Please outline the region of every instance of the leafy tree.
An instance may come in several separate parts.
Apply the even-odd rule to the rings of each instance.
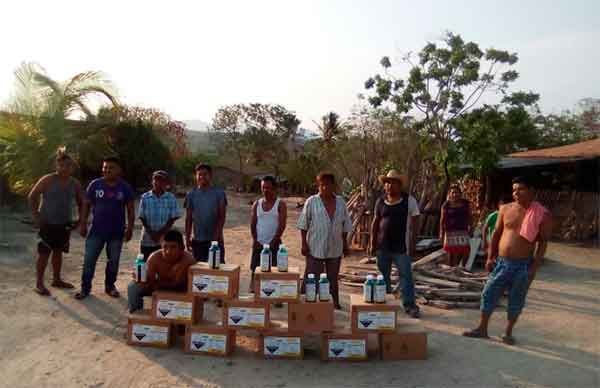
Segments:
[[[100,72],[92,71],[80,73],[65,81],[57,81],[49,77],[41,66],[34,63],[23,63],[15,72],[15,86],[12,96],[4,109],[6,113],[0,116],[0,172],[6,175],[12,190],[21,194],[27,193],[38,178],[52,170],[55,152],[59,146],[66,146],[67,150],[77,158],[84,159],[102,152],[108,149],[108,145],[103,138],[94,132],[80,126],[74,119],[82,116],[88,118],[95,116],[88,104],[94,96],[102,96],[113,105],[118,104],[113,86]]]
[[[289,156],[290,144],[294,138],[300,122],[294,114],[280,105],[276,105],[253,103],[255,104],[235,104],[219,109],[212,121],[211,130],[220,134],[220,147],[223,151],[232,153],[237,160],[241,180],[243,176],[244,164],[252,161],[269,166],[278,177],[280,173],[280,166],[286,162]],[[242,186],[244,182],[240,181],[238,185]]]
[[[448,146],[454,135],[453,121],[476,106],[483,95],[489,91],[505,94],[510,83],[517,79],[518,73],[511,68],[518,60],[517,54],[491,48],[482,51],[477,43],[464,41],[459,35],[448,32],[440,43],[431,42],[426,44],[418,54],[416,59],[410,54],[401,59],[411,67],[408,76],[401,78],[396,77],[391,73],[392,63],[389,57],[383,57],[380,63],[384,70],[383,74],[378,74],[364,82],[366,89],[374,91],[368,100],[372,106],[377,107],[385,105],[391,106],[395,111],[402,114],[413,113],[418,115],[415,120],[415,128],[434,139],[439,152],[447,165]],[[449,179],[448,172],[446,167],[446,186]]]

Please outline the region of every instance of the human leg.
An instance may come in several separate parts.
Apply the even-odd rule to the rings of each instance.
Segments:
[[[392,293],[391,274],[391,267],[392,261],[391,254],[384,250],[378,250],[376,254],[377,258],[377,266],[380,272],[383,276],[386,284],[386,293]]]
[[[92,282],[95,272],[96,264],[99,256],[105,244],[105,240],[94,236],[89,236],[85,241],[84,260],[81,283],[81,293],[76,294],[76,298],[81,299],[87,296],[91,292]]]
[[[105,272],[105,291],[110,295],[114,297],[118,297],[120,295],[116,289],[115,284],[117,279],[119,268],[120,257],[122,249],[123,240],[119,238],[120,239],[112,239],[107,242],[106,246],[107,262]]]
[[[338,257],[324,260],[325,262],[327,276],[330,283],[330,292],[336,309],[341,309],[341,306],[339,302],[339,289],[338,280],[341,262],[341,258]]]

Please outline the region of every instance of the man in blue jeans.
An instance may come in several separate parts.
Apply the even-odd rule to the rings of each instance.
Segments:
[[[420,313],[415,301],[414,283],[412,275],[412,257],[415,246],[415,234],[417,218],[420,214],[417,202],[414,197],[403,191],[407,188],[407,177],[394,170],[390,170],[387,175],[378,177],[384,188],[385,195],[376,202],[373,222],[371,228],[371,235],[370,250],[371,254],[376,253],[378,268],[383,275],[387,286],[388,293],[392,293],[391,284],[391,267],[393,261],[398,269],[400,276],[400,286],[402,290],[403,305],[407,314],[417,319]]]
[[[118,298],[120,295],[115,286],[118,273],[119,263],[123,240],[129,241],[132,236],[135,215],[134,206],[134,194],[130,185],[121,178],[121,167],[118,159],[110,157],[103,160],[102,171],[103,177],[95,180],[90,183],[86,191],[86,196],[81,216],[80,231],[81,237],[86,237],[83,269],[80,292],[75,295],[75,299],[84,299],[90,294],[97,261],[102,249],[106,246],[107,260],[105,275],[105,292],[112,297]],[[91,207],[93,216],[91,228],[88,235],[87,226],[87,220]],[[127,226],[125,226],[125,210],[127,210]]]

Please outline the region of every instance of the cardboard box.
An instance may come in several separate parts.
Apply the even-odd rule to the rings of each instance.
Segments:
[[[400,307],[400,302],[396,300],[390,295],[386,295],[386,303],[379,304],[373,303],[365,303],[362,295],[351,294],[351,327],[353,332],[360,333],[375,333],[394,332],[397,327],[397,312]]]
[[[233,264],[221,264],[219,269],[212,269],[205,263],[198,263],[189,267],[188,274],[188,291],[191,295],[207,298],[213,297],[214,298],[231,299],[237,297],[239,293],[240,273],[240,266]]]
[[[390,361],[397,360],[425,360],[427,357],[427,334],[424,327],[417,325],[405,326],[393,333],[380,334],[380,355],[382,360]]]
[[[186,327],[186,332],[184,344],[184,352],[194,354],[200,354],[218,356],[224,357],[232,354],[235,347],[236,339],[236,335],[234,331],[227,329],[221,325],[214,325],[210,326],[206,325],[198,326],[191,325]]]
[[[224,326],[230,329],[248,329],[263,330],[269,328],[269,305],[267,302],[255,300],[254,297],[248,296],[237,299],[226,300],[223,310],[223,320]]]
[[[302,333],[295,332],[291,332],[281,329],[271,329],[262,333],[259,338],[259,351],[266,359],[302,359],[304,354],[303,348]]]
[[[334,332],[322,334],[321,355],[321,359],[324,361],[364,361],[368,360],[368,334],[354,333],[350,333],[346,330],[338,330]]]
[[[272,267],[271,272],[262,272],[259,267],[256,271],[254,277],[254,293],[257,299],[277,303],[293,303],[298,302],[300,294],[300,272],[298,267],[289,267],[287,272],[281,272],[277,271],[277,267]]]
[[[128,318],[127,344],[134,346],[152,347],[161,348],[170,348],[174,342],[174,332],[173,327],[170,322],[154,319],[151,316],[149,310],[143,313],[130,314]]]
[[[302,296],[299,303],[288,304],[288,320],[289,330],[292,331],[320,333],[334,330],[334,307],[332,301],[324,302],[306,302]]]
[[[188,294],[171,292],[157,291],[153,293],[152,304],[152,317],[156,319],[170,321],[174,323],[189,324],[194,324],[198,323],[202,320],[203,310],[203,300]]]

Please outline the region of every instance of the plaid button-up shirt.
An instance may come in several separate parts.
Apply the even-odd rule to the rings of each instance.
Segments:
[[[139,205],[139,218],[143,218],[152,231],[158,231],[171,219],[180,217],[181,215],[175,196],[170,192],[165,192],[160,196],[155,195],[151,190],[142,195]],[[142,231],[141,246],[156,246],[160,244],[154,241],[146,231],[144,227]]]
[[[343,253],[343,233],[349,233],[352,229],[352,223],[345,202],[341,196],[336,196],[336,207],[333,219],[330,218],[324,205],[319,195],[313,195],[307,199],[297,224],[298,229],[303,230],[307,232],[307,241],[310,251],[310,255],[320,259],[341,257]]]

